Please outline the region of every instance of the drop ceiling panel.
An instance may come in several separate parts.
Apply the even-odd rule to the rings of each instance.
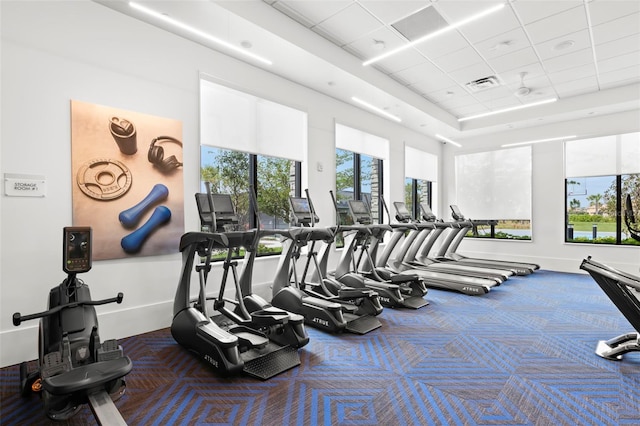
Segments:
[[[460,27],[459,30],[470,42],[474,43],[489,39],[501,34],[508,32],[519,27],[519,23],[511,8],[508,6],[483,18]],[[489,2],[477,2],[483,4],[483,10],[495,5]]]
[[[548,17],[532,23],[525,26],[526,30],[530,36],[533,43],[536,44],[582,30],[587,28],[587,21],[584,7],[577,7]]]
[[[595,67],[592,63],[590,64],[584,65],[549,74],[549,78],[554,85],[564,83],[576,79],[578,79],[596,75],[596,71]]]
[[[419,0],[401,0],[392,2],[376,0],[360,0],[358,2],[383,22],[388,25],[407,16],[411,15],[425,7],[425,1]]]
[[[455,96],[444,100],[438,103],[440,105],[447,109],[451,108],[462,107],[472,105],[477,103],[476,99],[470,95],[465,95],[461,96]]]
[[[341,11],[318,24],[316,27],[326,33],[331,34],[334,39],[340,40],[342,45],[348,44],[358,39],[363,35],[371,32],[376,29],[380,28],[383,24],[376,19],[357,3],[354,3]]]
[[[447,77],[436,66],[429,62],[424,62],[420,64],[403,70],[398,72],[393,75],[394,79],[396,77],[405,81],[409,84],[412,84],[422,80],[434,78],[432,77],[440,75]],[[452,85],[453,83],[450,78],[446,78],[450,83],[446,86],[448,87]]]
[[[534,0],[518,0],[518,1],[511,3],[515,9],[516,12],[525,25],[557,14],[570,9],[583,6],[583,2],[580,0],[545,1]]]
[[[603,73],[599,75],[599,80],[602,85],[606,85],[609,87],[616,87],[624,84],[618,84],[621,82],[625,83],[629,80],[640,80],[640,67],[636,66],[632,66],[626,68],[618,69],[614,71]]]
[[[596,56],[598,60],[602,60],[629,53],[640,51],[640,37],[636,35],[632,35],[595,46]]]
[[[487,109],[492,110],[511,107],[521,105],[523,102],[518,98],[514,96],[509,96],[511,97],[507,97],[492,99],[482,103]]]
[[[458,1],[439,1],[433,2],[436,8],[450,24],[454,23],[472,16],[501,3],[500,1],[493,1],[462,0]]]
[[[412,67],[418,65],[427,61],[426,58],[416,51],[412,49],[407,49],[393,56],[393,60],[382,60],[372,66],[381,69],[387,74],[392,74]]]
[[[619,69],[627,68],[635,66],[639,68],[637,64],[640,64],[640,52],[637,51],[627,54],[610,58],[605,60],[598,61],[598,69],[599,73],[605,73],[615,71]]]
[[[593,63],[593,54],[591,49],[584,49],[579,51],[573,52],[544,61],[544,65],[548,72],[553,73]]]
[[[534,51],[531,47],[528,47],[490,60],[489,63],[496,72],[500,73],[515,69],[518,69],[529,65],[539,63],[538,59]]]
[[[457,107],[453,112],[452,110],[453,115],[459,118],[462,117],[474,115],[488,112],[489,109],[480,104],[471,105],[462,107]]]
[[[459,32],[455,31],[450,31],[434,38],[426,41],[415,46],[417,49],[430,59],[434,60],[451,53],[469,46],[469,44]]]
[[[564,97],[575,96],[581,94],[589,93],[598,90],[598,82],[595,76],[589,76],[589,77],[578,79],[574,79],[560,84],[556,84],[554,87],[556,91],[560,97]]]
[[[427,94],[431,92],[452,88],[457,89],[462,93],[462,89],[446,74],[442,73],[431,74],[416,82],[410,85],[411,89],[420,94]]]
[[[354,54],[360,59],[365,60],[376,56],[387,51],[401,46],[407,42],[387,27],[381,27],[348,44],[344,48]],[[375,45],[376,41],[384,43],[382,45]]]
[[[563,35],[562,37],[556,38],[536,45],[535,48],[542,60],[544,60],[581,50],[591,48],[591,40],[588,28],[575,33]]]
[[[515,29],[490,38],[475,44],[476,48],[483,57],[488,60],[502,56],[531,46],[525,32],[522,28],[517,28]]]
[[[466,91],[457,85],[433,91],[426,92],[425,96],[431,100],[436,103],[440,103],[457,96],[463,96],[467,95]]]
[[[625,16],[593,27],[593,31],[594,43],[597,45],[630,36],[639,34],[640,30],[640,13],[637,13]]]
[[[514,92],[505,86],[498,86],[498,87],[490,89],[473,94],[473,97],[479,101],[485,103],[489,103],[497,99],[506,98],[512,97],[513,93]]]
[[[640,12],[640,1],[628,0],[596,0],[591,2],[588,4],[591,21],[591,25],[595,26],[624,16]]]
[[[471,47],[467,47],[438,58],[434,62],[443,70],[449,72],[483,62],[482,57]]]
[[[353,2],[349,0],[311,0],[299,1],[282,0],[274,2],[273,6],[285,13],[293,11],[304,18],[308,22],[308,26],[314,26],[336,14],[350,5]]]

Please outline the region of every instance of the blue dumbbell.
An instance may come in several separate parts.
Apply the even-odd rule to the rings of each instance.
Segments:
[[[124,251],[128,253],[135,253],[139,251],[147,238],[158,228],[170,220],[171,216],[171,210],[165,206],[157,206],[148,221],[139,228],[121,239],[121,245]]]
[[[149,207],[156,203],[164,200],[168,197],[169,191],[165,185],[161,184],[156,184],[145,198],[133,207],[123,211],[119,215],[119,220],[125,228],[132,228],[138,223],[141,217]]]

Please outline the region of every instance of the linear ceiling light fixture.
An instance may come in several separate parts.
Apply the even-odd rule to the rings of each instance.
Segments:
[[[232,44],[228,42],[213,36],[207,33],[168,16],[149,8],[134,2],[129,2],[129,6],[141,12],[179,28],[192,34],[210,41],[242,55],[253,59],[267,65],[272,65],[272,61],[271,61]]]
[[[506,144],[500,146],[502,147],[509,147],[539,143],[546,142],[576,138],[578,136],[574,135],[570,135],[572,136],[566,136],[550,138],[535,140],[516,143]]]
[[[504,8],[505,4],[502,3],[485,10],[477,14],[461,20],[441,29],[425,35],[413,41],[363,62],[362,66],[367,66],[421,43],[464,25],[482,18],[490,14],[498,11]]]
[[[462,145],[456,142],[441,135],[437,134],[436,133],[436,138],[440,139],[441,141],[449,143],[457,147],[462,147]]]
[[[402,122],[401,118],[398,117],[387,112],[382,109],[368,103],[356,97],[352,97],[352,100],[357,103],[388,118],[397,122]]]
[[[523,109],[536,106],[554,102],[557,101],[557,98],[550,98],[542,101],[525,104],[513,107],[506,108],[485,113],[483,113],[466,117],[459,118],[458,121],[461,122],[473,119],[494,115],[512,111]]]

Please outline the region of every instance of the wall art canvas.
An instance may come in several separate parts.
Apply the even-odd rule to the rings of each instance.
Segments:
[[[93,231],[93,260],[99,260],[178,253],[179,240],[184,231],[184,218],[182,122],[177,120],[72,100],[71,105],[71,121],[73,226],[91,226]]]

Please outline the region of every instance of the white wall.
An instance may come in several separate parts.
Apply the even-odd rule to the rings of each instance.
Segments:
[[[545,269],[567,272],[580,272],[579,267],[582,259],[590,256],[599,261],[634,274],[640,272],[640,249],[636,246],[612,246],[569,243],[564,243],[564,217],[565,213],[564,198],[564,158],[563,143],[560,141],[532,144],[532,241],[493,241],[466,239],[460,246],[460,253],[475,257],[537,262]],[[636,132],[640,130],[640,110],[553,124],[540,127],[513,131],[462,141],[463,149],[447,145],[442,157],[446,189],[443,194],[443,205],[457,204],[455,189],[455,172],[454,163],[456,154],[486,150],[499,149],[501,144],[540,139],[564,135],[580,135],[579,138]]]
[[[309,114],[308,169],[302,180],[312,193],[322,224],[333,224],[333,208],[327,191],[335,188],[334,124],[335,120],[391,140],[386,192],[389,200],[403,199],[403,143],[440,155],[441,144],[386,120],[160,30],[92,2],[21,2],[1,1],[0,6],[2,39],[1,52],[1,173],[40,174],[46,176],[47,194],[45,198],[0,197],[0,367],[37,358],[37,320],[15,327],[11,323],[12,312],[32,313],[46,309],[48,291],[65,278],[61,268],[61,247],[62,227],[72,225],[70,139],[70,103],[72,99],[182,120],[184,151],[185,230],[195,230],[198,226],[197,208],[188,195],[199,191],[199,73],[204,72],[257,95],[306,110]],[[170,326],[173,299],[181,263],[180,254],[162,256],[94,262],[93,269],[81,277],[90,285],[93,299],[111,297],[121,290],[125,295],[123,304],[98,307],[102,338],[120,338]],[[274,274],[277,258],[257,260],[254,278],[259,285],[255,292],[269,296],[268,281]],[[220,274],[219,264],[209,281],[215,283]],[[323,163],[323,172],[317,169],[317,162]]]

